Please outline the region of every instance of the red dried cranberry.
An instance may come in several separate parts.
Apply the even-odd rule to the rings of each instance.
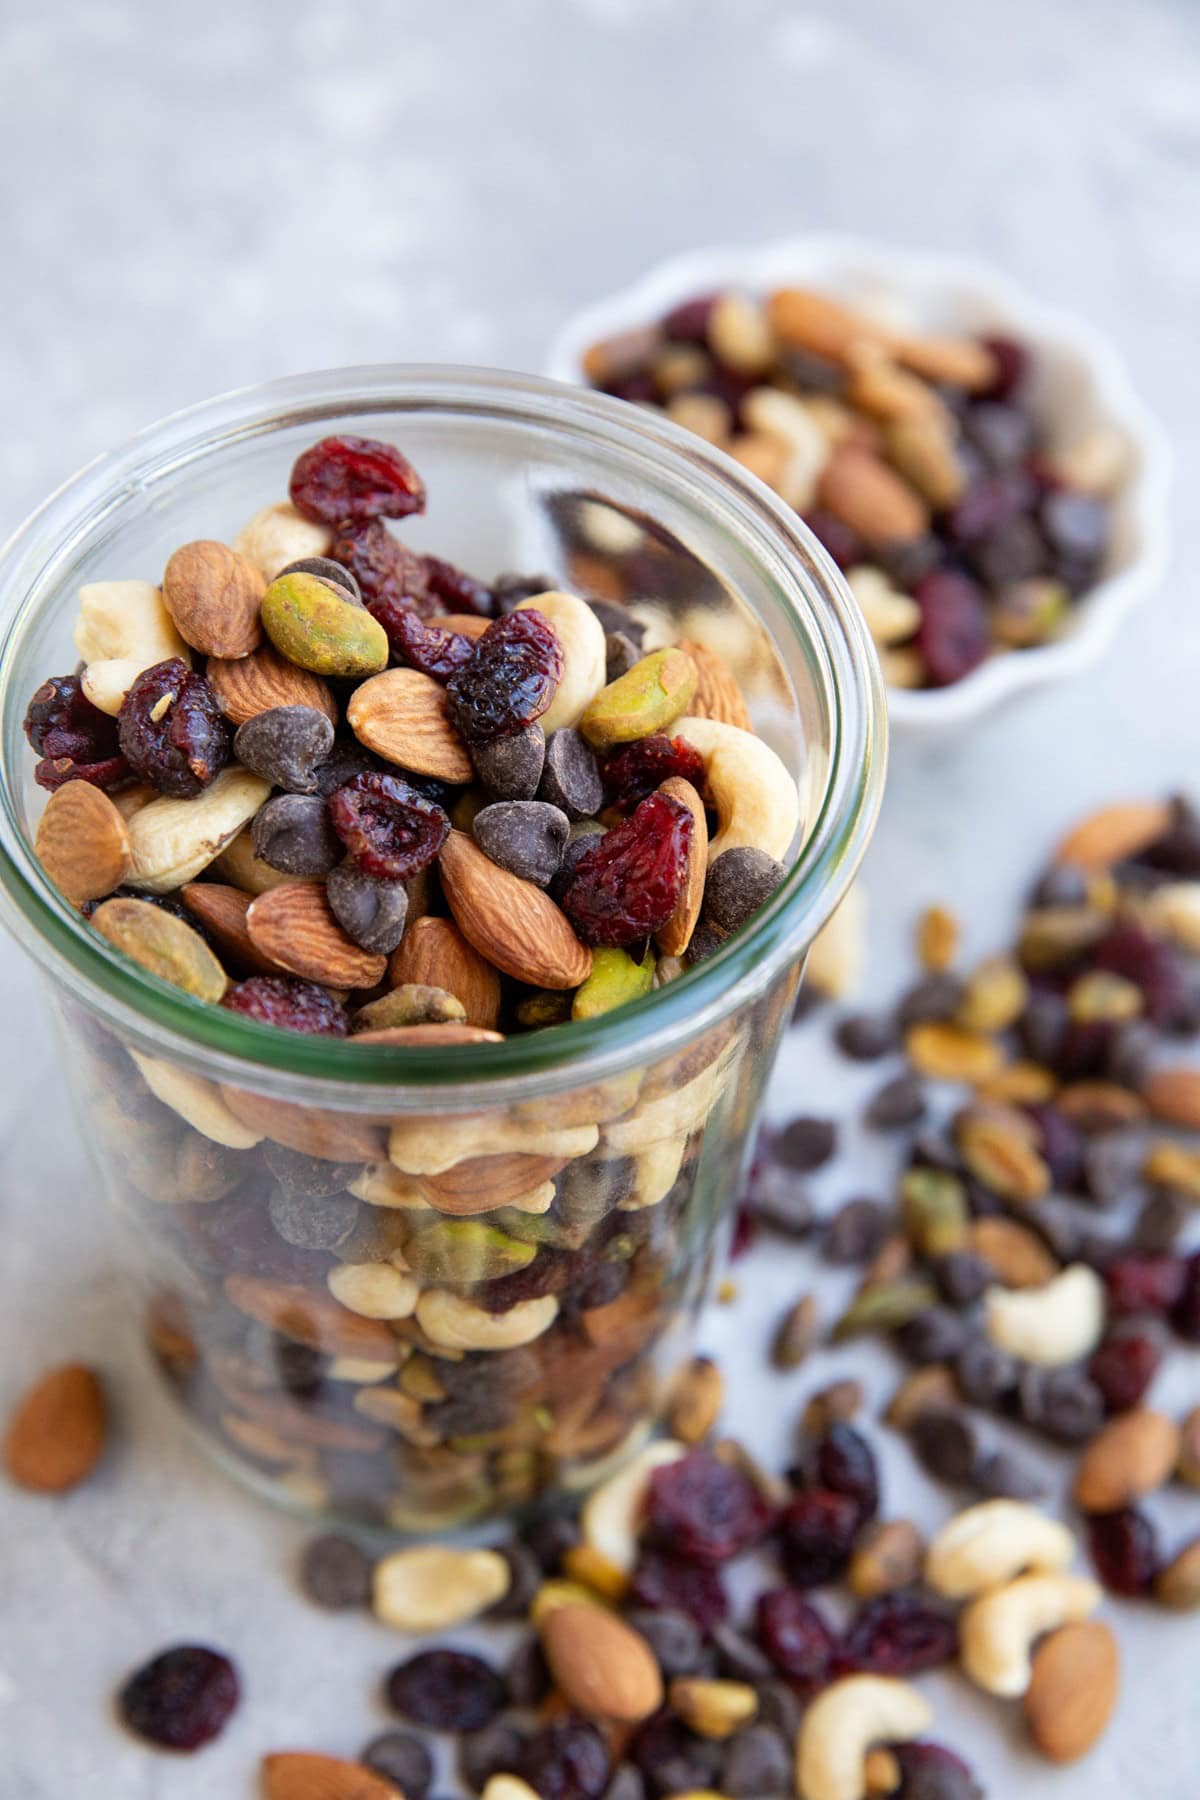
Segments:
[[[542,1800],[598,1800],[605,1790],[609,1773],[609,1758],[603,1739],[595,1726],[584,1720],[571,1717],[543,1727],[525,1745],[519,1758],[517,1772]]]
[[[495,611],[493,595],[489,587],[447,561],[427,555],[424,559],[425,581],[429,592],[447,613],[466,613],[489,616]]]
[[[348,435],[325,437],[300,455],[292,468],[288,494],[295,508],[309,519],[336,527],[345,523],[360,525],[382,518],[399,519],[425,510],[425,486],[412,466],[395,447],[376,440]]]
[[[601,761],[601,775],[607,792],[614,803],[623,811],[629,811],[670,777],[680,777],[698,786],[703,779],[705,764],[699,753],[683,738],[651,735],[611,753]]]
[[[405,664],[444,683],[471,658],[474,647],[472,640],[461,634],[423,622],[412,608],[388,599],[370,602],[367,609],[386,632],[394,654]]]
[[[709,324],[719,295],[715,292],[693,297],[678,304],[662,318],[661,327],[664,335],[673,341],[702,345],[706,343]]]
[[[787,1507],[781,1517],[780,1526],[783,1562],[789,1579],[797,1588],[808,1589],[837,1579],[848,1565],[859,1523],[859,1507],[851,1497],[826,1490],[816,1489],[799,1494]]]
[[[829,1625],[814,1605],[795,1589],[781,1588],[762,1593],[757,1603],[756,1622],[759,1640],[777,1668],[795,1684],[803,1697],[813,1694],[828,1681],[835,1647],[835,1637]]]
[[[984,1800],[984,1790],[974,1779],[968,1766],[961,1758],[943,1746],[927,1742],[894,1745],[892,1749],[901,1770],[901,1783],[891,1800]]]
[[[817,508],[804,515],[804,522],[817,538],[838,567],[844,571],[864,561],[865,555],[863,544],[857,533],[833,514],[822,508]]]
[[[136,774],[166,796],[193,799],[209,786],[230,758],[233,732],[207,679],[192,672],[181,658],[170,658],[142,672],[128,690],[118,716],[118,731],[121,750]]]
[[[478,1729],[490,1723],[505,1705],[505,1686],[499,1674],[481,1658],[466,1652],[437,1649],[418,1653],[392,1669],[386,1680],[386,1693],[390,1705],[399,1714],[433,1730],[462,1731]]]
[[[945,534],[955,545],[975,545],[1028,510],[1033,498],[1033,484],[1023,470],[1008,470],[1001,473],[986,476],[972,484],[944,517]]]
[[[35,780],[38,786],[53,792],[72,780],[83,780],[109,793],[130,779],[130,766],[123,755],[92,763],[78,763],[73,758],[43,759],[35,767]]]
[[[183,1644],[161,1653],[130,1677],[117,1696],[120,1715],[131,1731],[153,1744],[176,1751],[194,1751],[220,1734],[238,1703],[240,1690],[236,1668],[224,1654],[204,1647]]]
[[[1190,1343],[1200,1343],[1200,1252],[1195,1252],[1186,1261],[1183,1290],[1171,1313],[1171,1324],[1178,1335]]]
[[[347,528],[335,538],[329,555],[354,576],[366,605],[388,601],[400,607],[412,607],[423,617],[441,609],[427,591],[424,559],[404,546],[381,521],[375,520],[363,526]]]
[[[740,1260],[752,1247],[756,1237],[756,1219],[754,1209],[748,1200],[743,1200],[735,1212],[730,1236],[729,1259],[732,1262]]]
[[[1088,1366],[1088,1374],[1102,1394],[1108,1413],[1127,1411],[1139,1404],[1148,1390],[1162,1360],[1162,1345],[1149,1330],[1131,1327],[1119,1328],[1108,1334],[1093,1353]]]
[[[947,686],[958,682],[983,661],[990,644],[990,629],[981,589],[964,574],[950,569],[932,571],[916,584],[913,594],[922,612],[916,642],[933,686]]]
[[[471,744],[487,743],[509,736],[536,722],[549,708],[563,671],[562,645],[548,620],[533,608],[507,614],[490,625],[473,647],[472,656],[448,683],[450,718],[461,735]]]
[[[1067,1082],[1104,1077],[1109,1065],[1116,1028],[1111,1021],[1074,1021],[1068,1026],[1055,1050],[1052,1060],[1054,1072]]]
[[[70,675],[48,679],[31,698],[24,721],[25,736],[41,760],[34,775],[38,785],[53,792],[75,778],[107,790],[128,778],[130,771],[124,757],[119,754],[117,723],[86,699],[79,676]]]
[[[656,793],[643,800],[630,817],[612,829],[576,862],[560,903],[583,940],[596,946],[629,947],[661,928],[672,915],[686,878],[694,823],[690,810],[672,796]]]
[[[1168,1313],[1179,1300],[1184,1290],[1187,1274],[1186,1265],[1181,1258],[1168,1254],[1132,1254],[1116,1258],[1105,1271],[1110,1306],[1115,1313],[1125,1314],[1147,1311],[1160,1314]]]
[[[449,834],[450,822],[444,811],[400,777],[370,772],[354,778],[332,794],[328,802],[330,822],[358,868],[371,877],[385,881],[406,881],[433,862]]]
[[[1128,1508],[1108,1513],[1092,1515],[1088,1521],[1090,1553],[1100,1580],[1110,1592],[1129,1597],[1140,1595],[1148,1590],[1160,1565],[1161,1560],[1156,1529],[1148,1517],[1137,1508]]]
[[[289,1030],[332,1037],[345,1037],[348,1032],[348,1018],[344,1006],[316,983],[292,977],[256,976],[234,985],[226,993],[221,1005],[258,1022]]]
[[[981,397],[990,400],[1008,401],[1026,377],[1029,361],[1028,352],[1022,344],[1008,337],[992,336],[982,339],[983,346],[992,355],[995,371],[991,383]]]
[[[958,1645],[957,1627],[953,1618],[910,1591],[884,1594],[866,1602],[848,1628],[836,1653],[839,1671],[901,1676],[920,1672],[956,1658]]]
[[[1142,992],[1146,1016],[1157,1026],[1169,1026],[1183,1006],[1185,996],[1179,961],[1172,948],[1134,923],[1125,923],[1117,926],[1102,939],[1093,952],[1093,961],[1096,968],[1115,973],[1133,982]]]
[[[709,1564],[721,1563],[749,1548],[763,1536],[771,1524],[771,1509],[745,1473],[722,1462],[705,1450],[696,1450],[678,1460],[652,1471],[646,1501],[648,1525],[656,1539],[682,1557]]]
[[[707,1631],[722,1622],[728,1615],[728,1601],[718,1569],[653,1547],[646,1547],[641,1553],[631,1581],[630,1596],[632,1604],[657,1609],[671,1609],[685,1612]]]
[[[813,1457],[813,1473],[816,1486],[849,1497],[858,1507],[860,1525],[873,1518],[878,1510],[879,1480],[875,1456],[865,1438],[850,1425],[840,1421],[832,1424],[817,1445]]]

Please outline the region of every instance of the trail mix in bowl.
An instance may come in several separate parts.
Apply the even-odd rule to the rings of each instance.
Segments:
[[[799,512],[846,574],[879,646],[889,683],[910,689],[955,684],[992,655],[1047,643],[1069,627],[1072,605],[1101,575],[1110,536],[1109,500],[1124,471],[1124,450],[1118,435],[1100,429],[1063,454],[1049,443],[1033,399],[1034,351],[1010,337],[954,338],[906,334],[821,292],[783,288],[761,299],[733,290],[686,299],[658,322],[591,345],[582,362],[587,380],[609,394],[654,408],[731,454]]]

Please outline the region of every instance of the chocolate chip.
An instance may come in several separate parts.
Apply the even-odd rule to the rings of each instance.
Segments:
[[[617,1767],[603,1793],[602,1800],[646,1800],[646,1787],[640,1772],[630,1764],[623,1763]]]
[[[696,926],[685,953],[685,959],[689,966],[695,966],[707,960],[723,947],[728,935],[714,925],[701,919]]]
[[[557,591],[557,582],[554,576],[542,573],[527,574],[512,572],[506,572],[497,577],[490,586],[497,613],[502,615],[513,610],[524,600],[540,594]]]
[[[926,975],[910,987],[902,998],[898,1010],[899,1025],[906,1031],[918,1023],[949,1020],[958,1013],[964,997],[964,984],[960,979],[948,973],[942,972]]]
[[[617,602],[592,597],[587,603],[600,622],[606,634],[621,634],[631,639],[640,657],[647,627],[644,622],[635,617],[629,608]]]
[[[326,798],[349,781],[364,773],[377,773],[384,765],[355,739],[336,740],[328,758],[314,772],[317,793]]]
[[[618,679],[632,668],[641,657],[641,653],[634,641],[622,632],[611,632],[606,635],[606,682],[610,683]]]
[[[791,1171],[810,1172],[821,1167],[831,1159],[837,1146],[837,1127],[833,1120],[812,1116],[798,1116],[785,1125],[772,1141],[771,1152],[777,1162]]]
[[[927,1104],[924,1086],[918,1077],[911,1073],[903,1073],[879,1088],[864,1111],[864,1122],[870,1127],[877,1130],[897,1129],[914,1124],[925,1115]]]
[[[1003,1498],[1026,1501],[1036,1500],[1045,1493],[1045,1485],[1028,1465],[1007,1451],[995,1449],[980,1456],[973,1472],[973,1484],[979,1493],[988,1498]]]
[[[580,1531],[577,1522],[566,1514],[552,1513],[531,1523],[522,1533],[522,1540],[532,1552],[548,1577],[560,1573],[562,1556],[580,1542]]]
[[[561,809],[545,801],[500,801],[485,807],[474,817],[472,828],[475,839],[489,859],[512,874],[546,888],[560,865],[570,830],[569,820]]]
[[[398,1731],[388,1731],[373,1739],[362,1752],[360,1759],[365,1766],[396,1784],[407,1800],[427,1800],[434,1776],[433,1760],[423,1741],[411,1734]]]
[[[706,922],[727,933],[735,931],[761,907],[780,884],[786,875],[786,868],[758,848],[743,846],[725,851],[709,867],[704,891],[703,914]]]
[[[731,1679],[752,1684],[773,1678],[774,1668],[768,1656],[750,1639],[728,1624],[722,1623],[713,1627],[711,1636],[717,1652],[721,1674]]]
[[[307,1597],[326,1610],[340,1610],[361,1607],[370,1602],[372,1582],[372,1561],[354,1541],[335,1533],[325,1533],[309,1541],[303,1552],[300,1570],[300,1583]]]
[[[898,1047],[899,1035],[894,1015],[862,1013],[851,1015],[839,1021],[833,1034],[838,1048],[844,1056],[853,1061],[873,1061],[888,1055]]]
[[[537,1558],[529,1547],[517,1538],[498,1546],[498,1551],[507,1563],[510,1575],[509,1586],[503,1597],[489,1608],[485,1616],[490,1619],[500,1620],[524,1617],[543,1579],[543,1571]]]
[[[790,1741],[794,1741],[801,1720],[801,1705],[796,1695],[786,1682],[776,1679],[756,1684],[759,1703],[757,1722],[779,1731]]]
[[[1135,1090],[1140,1089],[1149,1073],[1155,1046],[1155,1034],[1152,1027],[1142,1020],[1121,1022],[1114,1030],[1109,1042],[1106,1058],[1106,1071],[1109,1078],[1118,1084]]]
[[[408,895],[403,883],[377,880],[346,860],[330,871],[326,884],[326,895],[335,918],[354,943],[371,954],[388,955],[397,948],[403,936],[407,919]]]
[[[505,1678],[510,1700],[515,1707],[530,1709],[539,1706],[551,1689],[551,1676],[539,1641],[535,1636],[520,1641],[505,1670]]]
[[[1193,1205],[1186,1196],[1173,1189],[1157,1188],[1149,1195],[1141,1209],[1132,1234],[1132,1244],[1139,1251],[1150,1253],[1166,1252],[1173,1249],[1193,1211]]]
[[[969,1249],[949,1253],[938,1258],[933,1267],[934,1278],[940,1294],[952,1306],[967,1307],[980,1298],[986,1288],[996,1281],[995,1270],[985,1257]]]
[[[778,1800],[793,1793],[793,1757],[787,1738],[767,1725],[753,1724],[736,1733],[726,1744],[720,1781],[720,1792],[740,1800]]]
[[[480,780],[491,796],[498,800],[527,800],[535,797],[542,777],[546,751],[546,739],[541,726],[535,723],[507,737],[471,746],[471,757]]]
[[[467,1733],[458,1742],[458,1768],[466,1786],[476,1793],[482,1793],[493,1775],[510,1772],[516,1767],[525,1747],[527,1735],[514,1726],[501,1721]]]
[[[269,709],[247,720],[238,728],[234,741],[234,754],[238,761],[272,784],[294,794],[308,795],[317,791],[316,769],[328,758],[333,746],[334,730],[329,718],[317,709],[297,705]]]
[[[846,1201],[835,1211],[826,1224],[821,1245],[821,1254],[826,1261],[839,1266],[848,1266],[865,1263],[881,1248],[890,1228],[890,1212],[882,1203],[870,1197],[857,1197]]]
[[[1009,1397],[1016,1389],[1020,1372],[1016,1359],[983,1336],[972,1337],[960,1350],[955,1363],[955,1377],[960,1391],[966,1400],[983,1407],[993,1407]]]
[[[358,1201],[349,1196],[337,1196],[321,1199],[295,1196],[278,1187],[268,1200],[268,1213],[274,1229],[286,1242],[303,1249],[331,1251],[349,1238],[359,1219],[360,1209]]]
[[[814,1218],[814,1206],[810,1195],[801,1185],[795,1173],[772,1163],[754,1173],[749,1196],[750,1206],[755,1221],[784,1237],[798,1239],[806,1236],[811,1229]]]
[[[895,1339],[903,1354],[919,1365],[948,1362],[954,1359],[964,1347],[967,1339],[967,1327],[961,1316],[949,1307],[933,1306],[918,1314],[895,1332]]]
[[[336,1163],[310,1156],[268,1140],[263,1144],[263,1154],[268,1167],[278,1183],[288,1194],[308,1198],[318,1198],[342,1192],[359,1173],[362,1165],[355,1163]]]
[[[1057,1058],[1067,1034],[1069,1018],[1066,1002],[1061,996],[1047,991],[1032,993],[1017,1026],[1024,1049],[1035,1062],[1052,1066]]]
[[[1044,1369],[1030,1365],[1022,1373],[1019,1384],[1019,1402],[1022,1415],[1028,1424],[1057,1440],[1068,1443],[1083,1442],[1096,1434],[1104,1423],[1105,1409],[1101,1391],[1083,1372],[1070,1368]]]
[[[704,1673],[711,1663],[700,1627],[687,1614],[672,1608],[650,1609],[632,1609],[626,1616],[626,1622],[646,1640],[666,1680]]]
[[[573,821],[592,818],[604,806],[604,791],[597,760],[591,748],[579,732],[572,728],[563,728],[551,734],[546,744],[545,763],[538,792],[539,799],[559,808]]]
[[[1089,896],[1087,879],[1082,870],[1073,864],[1054,864],[1039,877],[1030,894],[1029,905],[1038,909],[1079,907],[1087,904]]]
[[[344,849],[330,823],[326,802],[319,796],[287,794],[268,800],[254,818],[251,835],[255,854],[275,870],[298,877],[320,877],[328,874],[344,856]]]
[[[959,1413],[932,1408],[919,1412],[909,1429],[914,1450],[923,1467],[935,1478],[952,1485],[966,1485],[970,1480],[976,1463],[977,1451],[975,1432],[970,1422]]]

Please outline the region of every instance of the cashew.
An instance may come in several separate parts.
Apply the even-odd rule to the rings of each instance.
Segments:
[[[555,1198],[556,1190],[553,1180],[547,1180],[525,1193],[505,1202],[506,1208],[527,1214],[540,1216],[548,1212]]]
[[[626,1574],[631,1573],[637,1560],[641,1517],[650,1476],[655,1469],[676,1461],[688,1453],[687,1445],[669,1440],[657,1440],[647,1446],[614,1474],[594,1488],[582,1507],[580,1522],[584,1542],[612,1565]]]
[[[149,1089],[159,1101],[174,1111],[203,1136],[232,1149],[242,1150],[251,1148],[261,1141],[262,1135],[242,1124],[226,1106],[215,1084],[166,1062],[134,1052],[130,1052]]]
[[[630,1212],[639,1211],[659,1204],[670,1191],[678,1175],[687,1142],[686,1135],[665,1139],[637,1155],[635,1183],[633,1191],[620,1205],[618,1210]]]
[[[847,891],[838,907],[817,935],[810,948],[805,969],[805,979],[828,998],[843,998],[856,992],[861,982],[865,955],[867,916],[867,897],[861,883],[855,883]]]
[[[459,1115],[424,1116],[396,1121],[389,1137],[389,1157],[394,1166],[409,1175],[440,1175],[464,1160],[513,1152],[533,1156],[575,1158],[594,1150],[600,1134],[595,1124],[560,1128],[541,1120],[519,1120],[499,1112]]]
[[[389,1164],[367,1164],[348,1185],[348,1191],[356,1198],[376,1206],[416,1211],[433,1211],[431,1205],[421,1192],[417,1182],[404,1175]]]
[[[802,1800],[864,1800],[867,1792],[864,1764],[870,1748],[881,1742],[911,1741],[929,1728],[933,1714],[923,1695],[910,1683],[896,1678],[854,1674],[835,1682],[813,1701],[804,1716],[796,1745],[796,1785]]]
[[[179,657],[190,664],[191,654],[165,607],[159,588],[146,581],[105,581],[85,585],[79,591],[80,611],[73,634],[75,646],[84,662],[89,664],[116,659],[137,662],[137,673],[164,660]]]
[[[1153,916],[1183,948],[1193,954],[1200,953],[1200,881],[1167,883],[1153,894],[1151,905]]]
[[[1075,1555],[1075,1538],[1069,1529],[1028,1503],[1007,1499],[997,1499],[976,1504],[949,1519],[928,1545],[923,1578],[939,1594],[953,1599],[969,1598],[1008,1583],[1024,1571],[1057,1572],[1067,1568]]]
[[[1086,1357],[1097,1345],[1105,1327],[1105,1289],[1098,1275],[1085,1264],[1072,1264],[1040,1288],[1012,1290],[995,1287],[985,1291],[985,1330],[990,1340],[1000,1348],[1024,1360],[1044,1367],[1058,1367]]]
[[[334,534],[326,526],[307,520],[287,501],[264,507],[241,528],[232,547],[255,566],[269,583],[291,562],[327,554]]]
[[[831,445],[805,402],[797,396],[769,387],[752,389],[742,402],[741,414],[750,429],[774,440],[787,448],[787,462],[775,485],[781,496],[797,509],[807,508],[814,499],[818,480],[829,459]]]
[[[687,715],[676,722],[672,730],[687,740],[703,757],[706,767],[706,795],[717,812],[720,828],[711,839],[708,852],[709,866],[727,849],[746,846],[760,849],[777,860],[786,860],[800,823],[800,805],[797,784],[778,755],[759,736],[718,720]]]
[[[551,591],[522,600],[516,610],[531,609],[541,613],[553,628],[562,648],[563,672],[549,709],[539,721],[547,736],[561,728],[575,726],[592,700],[606,685],[606,643],[604,630],[597,615],[586,602],[569,593]]]
[[[519,1302],[503,1313],[491,1314],[448,1290],[432,1289],[422,1294],[416,1305],[417,1320],[427,1337],[435,1344],[453,1349],[497,1351],[524,1346],[534,1341],[550,1328],[558,1314],[558,1301],[552,1294]]]
[[[394,1362],[383,1363],[361,1358],[343,1356],[332,1359],[321,1371],[324,1378],[351,1383],[357,1386],[372,1386],[396,1377],[396,1366]]]
[[[109,658],[95,661],[85,666],[81,678],[84,694],[101,712],[114,717],[119,713],[127,692],[143,669],[139,658]]]
[[[399,1630],[418,1635],[446,1630],[472,1619],[504,1597],[511,1583],[511,1571],[506,1559],[493,1550],[431,1545],[396,1551],[382,1557],[375,1565],[372,1581],[372,1605],[376,1618]]]
[[[132,863],[130,885],[155,893],[168,893],[188,882],[206,868],[262,806],[271,792],[270,783],[235,765],[222,771],[210,787],[195,799],[156,799],[141,809],[128,822]]]
[[[603,1135],[605,1146],[615,1154],[638,1154],[668,1140],[686,1136],[706,1120],[731,1074],[740,1050],[740,1043],[735,1039],[725,1052],[684,1085],[640,1106],[630,1117],[605,1126]]]
[[[894,586],[883,571],[872,565],[864,564],[847,571],[847,582],[865,618],[873,640],[878,647],[890,647],[912,637],[920,624],[921,612],[917,602]]]
[[[245,829],[230,841],[215,860],[213,868],[228,883],[255,897],[279,887],[313,879],[295,876],[276,870],[254,854],[251,832]]]
[[[535,1790],[518,1777],[505,1773],[499,1773],[490,1777],[482,1793],[481,1800],[540,1800]]]
[[[329,1270],[326,1280],[330,1292],[341,1304],[362,1317],[385,1320],[410,1318],[416,1307],[420,1290],[416,1279],[385,1262],[370,1262],[358,1264],[341,1264]]]
[[[960,1616],[960,1653],[964,1670],[979,1687],[994,1695],[1012,1698],[1022,1696],[1032,1679],[1032,1650],[1038,1637],[1062,1625],[1088,1617],[1100,1602],[1101,1590],[1093,1580],[1062,1573],[1024,1575],[1005,1586],[975,1598]]]

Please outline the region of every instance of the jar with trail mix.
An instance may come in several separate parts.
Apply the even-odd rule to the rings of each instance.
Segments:
[[[507,374],[383,369],[311,376],[215,401],[166,421],[85,471],[20,531],[4,556],[2,905],[5,922],[43,970],[83,1135],[123,1226],[141,1328],[178,1399],[219,1457],[258,1488],[289,1504],[418,1534],[484,1519],[590,1484],[652,1432],[681,1358],[807,946],[847,887],[874,824],[886,756],[878,667],[847,589],[798,521],[693,438],[610,400]]]

